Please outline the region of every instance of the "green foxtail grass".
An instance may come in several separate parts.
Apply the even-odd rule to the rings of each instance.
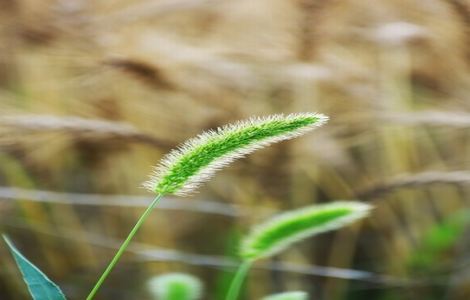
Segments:
[[[209,179],[216,171],[234,160],[263,147],[279,141],[291,139],[301,135],[325,123],[328,118],[322,114],[310,113],[298,113],[285,116],[281,114],[264,117],[253,118],[222,127],[214,131],[208,131],[184,143],[177,149],[172,151],[163,158],[161,162],[155,169],[154,173],[144,186],[151,191],[157,194],[155,198],[139,219],[96,283],[86,299],[92,300],[105,280],[115,266],[134,236],[162,197],[169,194],[185,195],[193,191],[201,184]]]
[[[161,163],[155,168],[153,176],[143,185],[150,190],[162,194],[168,194],[185,195],[193,191],[202,183],[212,177],[215,172],[236,159],[244,156],[258,149],[280,141],[294,138],[325,123],[328,118],[324,115],[313,113],[298,113],[286,115],[274,115],[262,118],[260,117],[238,122],[234,124],[227,125],[216,130],[203,133],[196,137],[187,141],[178,148],[172,151],[163,158]]]
[[[291,211],[279,214],[265,222],[253,228],[251,232],[243,238],[240,250],[240,256],[245,260],[255,260],[264,257],[275,255],[296,242],[323,232],[337,229],[365,216],[370,209],[369,205],[364,203],[348,201],[340,201],[331,203],[319,205],[314,205]]]
[[[158,276],[157,276],[150,279],[148,283],[148,288],[151,294],[158,300],[194,300],[201,299],[203,291],[203,285],[199,279],[192,275],[181,273],[170,273]]]
[[[366,216],[371,208],[368,204],[350,201],[339,201],[331,203],[319,205],[314,205],[282,213],[257,226],[247,235],[241,240],[240,255],[243,261],[236,274],[233,280],[227,296],[227,300],[236,300],[243,280],[255,260],[277,254],[294,243],[324,232],[340,228]]]
[[[306,292],[302,291],[289,291],[291,292],[286,292],[275,294],[270,295],[263,298],[261,299],[264,300],[308,300],[308,295]]]

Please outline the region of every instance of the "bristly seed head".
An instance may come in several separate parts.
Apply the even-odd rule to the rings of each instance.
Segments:
[[[178,148],[172,151],[163,158],[161,163],[157,166],[150,180],[144,183],[145,187],[153,192],[164,194],[186,195],[195,190],[198,186],[212,177],[215,172],[236,159],[244,156],[258,149],[279,141],[286,140],[299,136],[325,123],[329,118],[321,114],[311,113],[298,113],[285,116],[281,114],[264,117],[253,118],[233,124],[227,125],[216,130],[203,133],[196,137],[187,141]]]
[[[196,300],[202,298],[203,290],[203,284],[198,278],[189,274],[181,273],[169,273],[151,278],[148,283],[148,287],[151,294],[159,300]]]
[[[368,215],[371,206],[365,203],[350,201],[340,201],[331,203],[310,206],[295,210],[282,213],[255,227],[247,236],[243,238],[240,249],[240,256],[245,260],[253,260],[274,255],[285,249],[294,243],[320,233],[340,228]]]

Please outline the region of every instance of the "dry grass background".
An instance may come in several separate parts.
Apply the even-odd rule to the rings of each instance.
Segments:
[[[428,231],[469,207],[470,159],[470,2],[466,0],[384,1],[292,0],[161,0],[157,1],[5,0],[0,1],[0,184],[0,225],[32,260],[62,286],[71,299],[83,299],[150,197],[139,187],[153,166],[167,150],[203,130],[251,116],[283,112],[316,111],[331,115],[331,123],[311,135],[263,150],[221,172],[193,199],[168,199],[141,231],[135,245],[104,286],[99,299],[149,299],[144,283],[151,276],[169,271],[185,271],[202,277],[207,285],[207,299],[220,299],[231,270],[237,235],[272,212],[318,202],[357,198],[377,204],[369,221],[301,244],[252,272],[245,297],[253,300],[276,290],[301,289],[309,291],[314,299],[469,299],[470,295],[470,254],[469,227],[421,271],[409,266],[410,258],[426,254],[421,246]],[[26,293],[6,248],[0,247],[0,299],[27,299]]]

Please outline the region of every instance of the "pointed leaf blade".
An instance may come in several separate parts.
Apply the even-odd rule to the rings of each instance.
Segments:
[[[40,270],[25,257],[21,253],[13,244],[8,237],[4,236],[3,237],[10,250],[27,286],[30,293],[34,300],[66,300],[65,296],[58,286],[53,282]]]

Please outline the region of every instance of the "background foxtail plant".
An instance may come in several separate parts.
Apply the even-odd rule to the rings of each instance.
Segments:
[[[349,224],[368,215],[371,206],[365,203],[349,201],[339,201],[337,202],[319,205],[315,205],[279,214],[273,217],[265,222],[255,226],[253,230],[242,239],[240,250],[240,256],[243,262],[240,266],[233,280],[227,295],[227,300],[236,300],[244,278],[255,260],[277,254],[294,243],[321,233],[339,228]]]
[[[198,278],[189,274],[181,273],[169,273],[163,275],[157,276],[150,279],[148,283],[148,288],[150,292],[155,298],[157,300],[195,300],[202,299],[203,289],[203,284]]]
[[[245,260],[255,260],[274,255],[287,248],[294,243],[323,232],[333,230],[342,227],[362,218],[367,215],[371,207],[367,204],[358,202],[346,201],[340,201],[331,203],[319,205],[315,205],[279,214],[259,225],[254,227],[249,234],[244,237],[240,249],[240,256]]]

